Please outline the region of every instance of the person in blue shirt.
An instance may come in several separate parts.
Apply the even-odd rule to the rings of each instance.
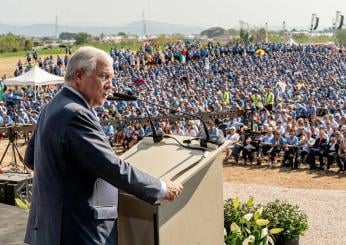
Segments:
[[[13,125],[14,123],[14,122],[11,117],[12,116],[5,114],[7,113],[3,113],[4,118],[3,123],[3,124],[8,125]]]
[[[307,115],[309,118],[316,117],[316,111],[317,113],[316,105],[315,107],[311,101],[310,100],[307,110]]]
[[[272,167],[276,159],[277,154],[279,154],[283,148],[286,143],[285,139],[281,136],[281,132],[277,130],[274,133],[274,137],[271,141],[271,146],[273,147],[269,150],[271,156],[269,166]]]
[[[303,105],[301,104],[297,104],[297,111],[296,115],[297,119],[302,118],[307,118],[308,116],[308,112],[307,108]]]
[[[261,139],[261,141],[258,148],[258,154],[257,165],[260,165],[261,163],[261,159],[262,155],[267,155],[269,150],[272,148],[272,141],[274,137],[273,133],[273,129],[271,127],[267,127],[269,128],[265,129],[266,133]]]
[[[283,149],[285,153],[283,163],[284,161],[284,166],[291,167],[292,169],[296,169],[297,167],[297,158],[298,142],[298,138],[296,135],[295,129],[291,128],[289,132],[289,136],[286,138],[286,142],[283,148]]]

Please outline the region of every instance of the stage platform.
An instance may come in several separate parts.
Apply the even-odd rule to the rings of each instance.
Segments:
[[[23,240],[24,240],[25,231],[29,212],[23,209],[17,208],[19,207],[4,204],[0,203],[0,245],[15,245],[24,244]]]

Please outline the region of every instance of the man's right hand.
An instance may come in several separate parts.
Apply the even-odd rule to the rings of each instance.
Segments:
[[[166,194],[163,198],[165,200],[173,201],[174,200],[179,196],[181,195],[183,188],[184,187],[180,184],[175,182],[169,181],[167,182],[165,182],[167,187]]]

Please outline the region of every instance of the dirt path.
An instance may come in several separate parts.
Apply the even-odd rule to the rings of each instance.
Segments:
[[[24,67],[25,67],[26,57],[24,56],[15,56],[13,57],[4,57],[0,58],[0,77],[1,77],[5,74],[6,74],[8,78],[13,77],[14,77],[14,72],[17,66],[19,60],[20,58],[22,62]],[[43,59],[50,56],[51,55],[41,55],[39,56]],[[53,57],[56,61],[56,58],[57,54],[52,54]]]

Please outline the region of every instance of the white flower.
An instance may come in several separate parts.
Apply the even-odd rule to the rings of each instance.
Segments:
[[[268,228],[266,227],[267,228],[263,228],[261,231],[261,239],[267,236],[268,234]]]
[[[248,221],[250,221],[253,216],[253,214],[251,213],[249,213],[245,215],[244,214],[243,218]]]
[[[230,229],[231,227],[231,231],[235,233],[241,233],[240,227],[235,223],[232,223]]]
[[[242,244],[243,245],[248,245],[255,242],[255,237],[252,235],[251,235],[245,239]]]

